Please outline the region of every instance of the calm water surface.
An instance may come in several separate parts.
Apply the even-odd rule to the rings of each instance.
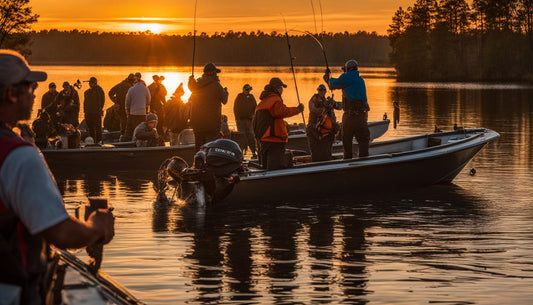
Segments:
[[[88,196],[107,196],[115,207],[117,219],[115,240],[105,247],[103,269],[148,304],[229,304],[308,304],[312,303],[389,304],[530,304],[533,297],[533,250],[532,157],[533,87],[519,84],[439,83],[398,83],[392,77],[392,69],[363,69],[371,109],[369,120],[380,120],[385,112],[392,116],[392,101],[400,101],[401,121],[396,131],[391,127],[383,140],[433,131],[435,125],[446,131],[455,123],[467,127],[487,127],[500,132],[501,138],[481,151],[452,184],[391,193],[386,191],[352,197],[322,198],[297,202],[261,202],[251,198],[249,203],[238,205],[227,204],[211,207],[203,211],[177,205],[167,210],[153,209],[155,172],[139,172],[135,170],[106,174],[81,175],[75,172],[56,177],[70,212]],[[154,74],[164,74],[169,92],[188,77],[188,67],[40,67],[49,72],[50,80],[60,84],[65,80],[86,79],[95,75],[106,91],[130,72],[141,71],[148,80]],[[222,67],[221,82],[230,90],[230,101],[222,110],[233,121],[232,102],[244,83],[251,83],[256,98],[271,75],[279,76],[290,85],[284,94],[287,105],[297,105],[293,82],[289,68]],[[305,104],[320,82],[323,68],[301,68],[297,74],[300,97]],[[468,173],[472,167],[478,171],[473,177]],[[44,84],[39,88],[38,97],[45,91]],[[290,122],[299,122],[302,117],[293,117]]]

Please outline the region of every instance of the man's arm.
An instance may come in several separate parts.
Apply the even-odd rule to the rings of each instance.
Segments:
[[[70,248],[80,248],[91,245],[97,242],[103,242],[104,244],[110,242],[114,235],[114,219],[111,213],[106,210],[101,209],[92,213],[86,223],[71,217],[41,232],[41,236],[49,243],[61,249]]]
[[[272,111],[271,113],[274,118],[284,118],[291,117],[298,114],[299,112],[297,107],[288,107],[280,100],[275,103],[272,107]]]

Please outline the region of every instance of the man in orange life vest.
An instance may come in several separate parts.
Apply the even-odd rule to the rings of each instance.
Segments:
[[[287,87],[279,78],[275,77],[265,86],[263,91],[260,96],[260,102],[256,108],[254,120],[254,134],[260,145],[260,159],[263,167],[269,170],[282,169],[282,159],[285,151],[285,147],[288,140],[288,133],[286,125],[283,119],[296,115],[304,111],[304,107],[302,103],[296,107],[287,107],[283,102],[281,96],[283,89]]]
[[[45,72],[31,71],[26,61],[19,53],[8,50],[0,50],[0,271],[0,294],[4,303],[11,304],[44,304],[46,291],[44,275],[47,270],[47,242],[61,248],[79,248],[99,242],[108,243],[114,235],[114,217],[107,209],[93,212],[85,223],[70,216],[66,211],[56,184],[42,156],[34,146],[13,132],[12,128],[16,126],[18,121],[30,119],[35,96],[34,92],[38,81],[45,81],[47,77]],[[21,136],[25,136],[25,128],[21,125]]]
[[[336,102],[330,97],[326,97],[326,87],[322,84],[320,84],[317,89],[317,93],[314,94],[309,101],[309,116],[307,130],[307,137],[311,151],[312,161],[314,162],[331,160],[332,156],[331,151],[335,136],[339,129],[339,125],[336,120],[334,109],[338,110],[342,109],[342,102]]]

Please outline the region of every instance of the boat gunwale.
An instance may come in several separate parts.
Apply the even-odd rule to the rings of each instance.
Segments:
[[[450,143],[403,152],[386,154],[382,154],[361,158],[342,160],[334,160],[312,163],[285,169],[271,171],[265,170],[244,173],[241,177],[243,181],[280,177],[283,176],[292,176],[310,173],[316,173],[341,170],[355,166],[360,167],[366,167],[375,165],[376,160],[388,159],[392,161],[381,163],[386,164],[393,162],[408,162],[413,160],[413,158],[407,158],[404,160],[397,159],[430,152],[445,150],[447,151],[443,153],[429,154],[416,159],[422,160],[448,154],[486,144],[501,137],[498,133],[492,130],[484,128],[475,128],[473,129],[466,129],[463,131],[452,131],[439,133],[416,135],[411,137],[389,140],[381,142],[371,143],[371,146],[381,146],[385,145],[411,141],[436,135],[447,135],[473,133],[473,135],[454,142]],[[474,144],[466,145],[474,140],[478,139],[488,132],[492,133],[492,136],[484,140],[476,141]]]

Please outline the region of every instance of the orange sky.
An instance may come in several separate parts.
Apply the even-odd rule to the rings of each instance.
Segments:
[[[258,30],[266,32],[284,30],[281,14],[285,17],[289,29],[316,31],[311,2],[313,2],[318,32],[322,29],[320,6],[322,7],[323,29],[328,32],[338,32],[343,31],[356,32],[360,30],[375,31],[385,35],[394,13],[400,5],[405,8],[413,4],[415,0],[320,0],[247,0],[198,0],[197,13],[197,32],[225,32],[229,30],[248,32]],[[150,30],[154,32],[185,34],[193,30],[194,0],[128,0],[94,0],[90,1],[82,0],[71,1],[57,0],[32,0],[30,4],[35,12],[40,15],[39,22],[32,27],[36,30],[56,28],[62,30],[77,29],[107,31],[141,31]]]

